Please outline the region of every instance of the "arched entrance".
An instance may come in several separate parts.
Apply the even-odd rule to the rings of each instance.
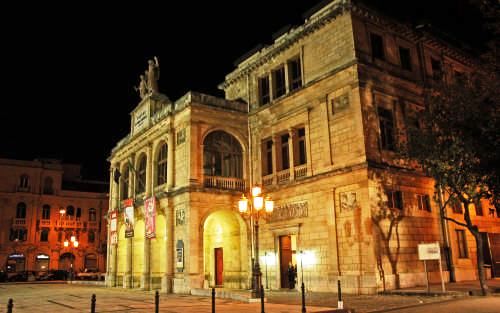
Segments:
[[[65,253],[61,255],[59,259],[59,269],[62,270],[71,271],[72,267],[73,268],[75,260],[75,256],[71,253]]]
[[[49,255],[43,254],[39,254],[36,256],[35,265],[35,270],[39,273],[47,272],[49,269],[49,263],[50,259]]]
[[[7,272],[21,272],[25,270],[25,258],[24,254],[20,253],[14,253],[10,255],[9,255],[7,260],[7,264],[6,266]]]
[[[226,288],[246,288],[248,284],[249,273],[248,272],[249,264],[246,225],[240,216],[233,212],[228,210],[220,210],[209,215],[204,222],[203,236],[204,250],[204,268],[205,278],[210,286],[222,286]]]

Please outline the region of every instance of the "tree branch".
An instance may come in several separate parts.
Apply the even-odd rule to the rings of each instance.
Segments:
[[[458,221],[452,218],[445,216],[447,217],[442,217],[446,220],[452,221],[453,222],[461,226],[469,228],[468,227],[468,225],[464,223]]]

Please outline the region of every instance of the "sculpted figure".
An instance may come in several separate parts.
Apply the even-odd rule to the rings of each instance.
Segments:
[[[140,80],[139,85],[138,87],[134,87],[137,92],[138,90],[141,99],[142,99],[147,95],[148,91],[148,86],[145,75],[140,75]]]
[[[160,72],[158,59],[155,55],[154,60],[148,60],[147,81],[148,87],[148,91],[151,93],[158,93],[159,91],[158,87],[158,83]]]

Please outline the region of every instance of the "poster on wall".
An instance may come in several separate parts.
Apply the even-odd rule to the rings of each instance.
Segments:
[[[125,233],[125,238],[129,238],[134,237],[134,208],[132,204],[128,203],[130,205],[125,207],[124,212]]]
[[[111,244],[117,244],[118,240],[117,239],[117,213],[116,211],[112,211],[110,215],[110,232]]]
[[[151,197],[151,198],[146,199],[144,203],[145,217],[146,231],[146,235],[145,233],[146,238],[155,238],[156,236],[155,231],[156,233],[156,201],[155,197]]]

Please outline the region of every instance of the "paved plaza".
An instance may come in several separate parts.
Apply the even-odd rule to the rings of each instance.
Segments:
[[[154,292],[149,292],[116,288],[105,288],[100,286],[86,285],[72,285],[61,283],[28,283],[0,284],[0,312],[6,312],[7,303],[9,298],[14,299],[14,312],[90,312],[91,295],[96,293],[96,312],[154,312]],[[494,312],[500,305],[500,297],[496,296],[482,297],[470,297],[463,293],[452,293],[442,296],[411,295],[413,296],[395,294],[387,295],[362,295],[358,296],[348,295],[344,296],[344,302],[346,307],[355,309],[356,313],[408,312]],[[200,313],[211,312],[211,299],[207,297],[190,296],[186,295],[160,294],[160,312],[171,313],[175,312],[188,313],[195,312]],[[284,313],[301,312],[300,299],[300,293],[284,291],[267,292],[268,302],[265,307],[266,313]],[[306,301],[307,305],[307,312],[320,312],[336,307],[336,294],[318,293],[307,293]],[[216,312],[229,312],[256,313],[260,312],[260,303],[245,303],[229,299],[216,299]],[[461,287],[466,288],[466,284]]]

